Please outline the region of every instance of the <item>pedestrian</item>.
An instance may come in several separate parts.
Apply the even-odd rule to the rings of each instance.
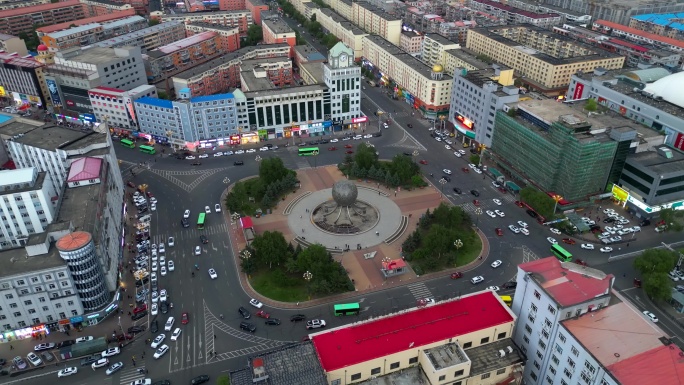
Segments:
[[[14,348],[10,343],[10,350],[14,350]]]
[[[300,219],[304,218],[302,217],[304,216],[300,215]]]
[[[302,233],[306,232],[305,231],[302,227]]]
[[[217,336],[214,334],[214,338],[215,340]]]
[[[128,315],[131,316],[131,312],[129,310]]]
[[[623,273],[623,278],[627,277],[626,276],[626,273]]]
[[[376,236],[379,236],[379,231],[376,231]]]

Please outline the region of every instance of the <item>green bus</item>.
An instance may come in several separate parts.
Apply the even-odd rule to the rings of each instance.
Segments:
[[[129,148],[134,148],[136,147],[134,142],[130,140],[126,139],[121,139],[120,142],[122,146]]]
[[[204,213],[200,213],[198,219],[197,224],[197,228],[201,230],[204,229],[205,222],[205,218],[206,214]]]
[[[334,314],[335,316],[346,315],[358,315],[360,311],[360,307],[359,303],[351,303],[347,304],[338,304],[334,305]]]
[[[142,146],[139,146],[140,151],[144,153],[153,155],[156,151],[154,147],[144,145],[140,145]]]
[[[305,156],[314,155],[318,155],[319,153],[319,148],[317,147],[313,147],[309,148],[300,148],[298,151],[299,156]]]
[[[564,248],[557,244],[555,244],[551,247],[551,251],[560,261],[565,262],[571,262],[572,260],[572,254],[565,250]]]

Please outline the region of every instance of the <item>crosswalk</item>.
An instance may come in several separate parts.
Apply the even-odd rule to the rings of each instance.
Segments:
[[[427,298],[432,298],[432,294],[425,284],[421,282],[420,283],[416,283],[411,285],[408,285],[407,287],[411,293],[416,299],[417,300],[419,300]]]
[[[146,378],[146,375],[140,373],[139,369],[145,369],[145,365],[140,365],[140,363],[137,363],[137,366],[128,365],[121,369],[119,373],[119,385],[130,385],[134,381],[140,379]]]
[[[230,230],[230,225],[227,223],[217,223],[219,224],[207,225],[203,230],[199,230],[195,227],[186,228],[181,230],[177,233],[169,234],[159,234],[152,236],[152,242],[159,243],[167,241],[169,236],[173,236],[176,242],[183,241],[189,241],[198,242],[200,235],[204,235],[208,237],[212,235],[223,234],[228,234]]]

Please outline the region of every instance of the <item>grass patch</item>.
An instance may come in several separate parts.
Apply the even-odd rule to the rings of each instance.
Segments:
[[[255,291],[264,296],[271,299],[284,302],[297,302],[304,301],[308,299],[306,284],[302,278],[298,276],[289,276],[278,269],[262,269],[251,275],[250,282]]]

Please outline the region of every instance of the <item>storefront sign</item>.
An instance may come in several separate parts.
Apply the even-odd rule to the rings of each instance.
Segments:
[[[107,307],[104,311],[106,312],[104,313],[109,313],[117,309],[118,307],[119,306],[115,303],[113,303]],[[118,296],[118,293],[117,294]]]
[[[96,120],[94,115],[92,114],[82,114],[78,116],[80,119],[89,122],[95,122]]]
[[[577,83],[573,95],[573,100],[577,100],[582,98],[582,94],[584,89],[584,85],[581,83]]]
[[[456,129],[467,137],[475,140],[474,124],[471,120],[460,114],[456,113],[454,116],[454,125]]]
[[[352,124],[367,122],[368,122],[368,117],[366,116],[362,116],[364,117],[353,118],[352,120]]]
[[[650,206],[641,201],[637,197],[630,195],[627,200],[630,203],[644,211],[648,213],[653,213],[658,212],[664,209],[684,210],[684,202],[683,200],[671,202],[658,206]]]
[[[70,321],[72,324],[77,323],[83,322],[83,318],[82,316],[78,316],[76,317],[72,317],[71,316]]]
[[[6,91],[5,91],[4,87],[0,86],[0,97],[6,97],[7,95]]]
[[[680,133],[677,133],[677,134],[674,141],[673,146],[674,147],[681,150],[684,150],[684,134]]]
[[[229,139],[229,144],[234,145],[236,145],[240,143],[241,142],[240,135],[231,135]]]
[[[71,322],[67,319],[63,319],[58,321],[59,325],[67,325]]]
[[[621,202],[623,202],[627,200],[629,196],[629,192],[616,185],[613,185],[612,190],[612,196],[617,200]]]
[[[91,319],[98,318],[100,317],[100,313],[93,313],[95,314],[91,314],[86,317],[86,318],[90,320]],[[81,318],[82,320],[82,317]]]
[[[62,105],[61,98],[59,94],[59,90],[55,81],[56,80],[50,79],[46,79],[46,83],[54,106],[61,107]]]

